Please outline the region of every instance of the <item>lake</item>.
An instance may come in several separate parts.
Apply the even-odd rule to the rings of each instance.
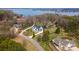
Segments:
[[[38,15],[46,13],[59,14],[72,16],[75,15],[79,15],[79,8],[3,8],[6,10],[10,10],[18,14],[23,14],[25,16],[31,16]],[[62,10],[68,11],[70,12],[61,12]],[[74,12],[71,11],[76,11]]]

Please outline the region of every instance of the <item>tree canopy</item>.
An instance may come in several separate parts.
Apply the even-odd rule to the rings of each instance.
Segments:
[[[20,43],[15,43],[17,42],[10,40],[12,39],[5,39],[1,38],[3,39],[0,38],[0,51],[22,51],[27,50],[23,47],[22,46]]]

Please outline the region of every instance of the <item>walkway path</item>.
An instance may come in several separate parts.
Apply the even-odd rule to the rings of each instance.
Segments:
[[[23,38],[24,39],[28,40],[35,46],[38,51],[43,51],[44,50],[37,41],[33,39],[28,37],[29,36],[25,36],[20,34],[19,36]]]
[[[32,24],[32,26],[23,30],[22,31],[18,36],[22,37],[24,39],[28,40],[33,43],[37,50],[39,51],[43,51],[44,50],[37,41],[28,36],[23,35],[23,33],[27,30],[32,28],[33,26]],[[37,35],[41,33],[43,32],[38,32],[40,33],[34,34]]]
[[[27,30],[31,29],[34,25],[33,25],[29,27],[23,30],[22,30],[20,34],[22,34]]]

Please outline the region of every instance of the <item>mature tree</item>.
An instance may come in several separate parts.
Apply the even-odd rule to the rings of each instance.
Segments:
[[[42,40],[42,35],[41,37],[40,35],[36,37],[38,42],[41,42]]]
[[[49,31],[48,30],[44,30],[43,33],[42,41],[47,43],[47,45],[50,40],[49,35]]]
[[[5,40],[2,42],[1,41],[0,47],[0,51],[22,51],[27,50],[23,47],[22,46],[22,45],[11,40],[7,39]]]
[[[35,33],[33,31],[33,35],[32,38],[36,37],[35,36]]]
[[[60,27],[57,27],[56,31],[54,32],[57,34],[61,33],[60,32]]]
[[[78,19],[71,19],[73,20],[69,20],[68,25],[67,27],[66,25],[65,31],[69,33],[71,35],[78,39],[79,39],[78,37],[79,33],[79,23]]]
[[[12,31],[11,33],[10,30],[16,21],[15,17],[14,19],[15,14],[14,13],[10,11],[0,10],[0,36],[4,35],[2,36],[6,37],[4,36],[11,38],[15,36]]]

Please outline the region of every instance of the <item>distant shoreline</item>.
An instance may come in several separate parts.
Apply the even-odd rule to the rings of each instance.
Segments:
[[[57,14],[70,16],[79,15],[79,8],[0,8],[0,10],[9,10],[14,12],[18,14],[21,14],[25,16],[32,16],[39,15],[47,13],[51,14],[49,13],[53,14]]]

